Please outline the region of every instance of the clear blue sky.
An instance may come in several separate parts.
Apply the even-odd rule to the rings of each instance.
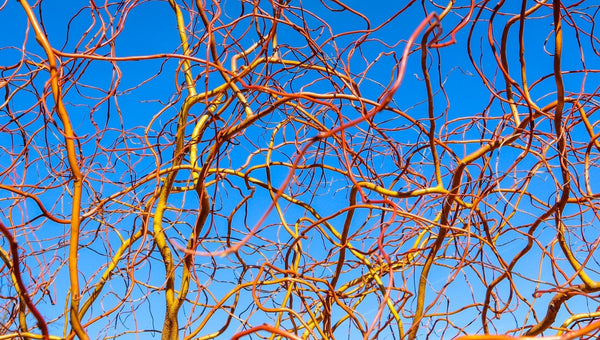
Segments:
[[[185,81],[177,58],[111,62],[64,58],[64,101],[81,144],[85,182],[83,214],[92,210],[99,201],[128,188],[159,168],[164,170],[171,166],[176,119],[187,92],[177,90]],[[46,59],[18,1],[8,1],[0,11],[0,77],[12,79],[0,92],[5,101],[0,110],[0,184],[38,195],[48,210],[63,218],[70,218],[71,191],[59,118],[38,104],[49,75],[34,66]],[[494,98],[470,60],[467,50],[500,98],[506,99],[505,82],[488,40],[488,25],[495,2],[473,12],[470,24],[456,34],[457,44],[429,51],[427,58],[432,79],[436,137],[447,144],[436,147],[442,166],[442,186],[448,190],[458,159],[513,131],[508,104]],[[348,69],[364,99],[379,101],[394,78],[407,39],[425,17],[423,6],[416,3],[367,37],[367,22],[333,2],[292,1],[284,14],[297,28],[279,22],[277,41],[284,59],[307,63],[316,60],[299,30],[304,19],[311,39],[322,48],[322,60],[340,73]],[[299,122],[308,118],[290,105],[264,117],[224,145],[211,167],[230,170],[226,175],[208,177],[213,212],[203,230],[205,237],[198,251],[223,249],[224,239],[239,240],[257,223],[273,199],[266,189],[231,173],[265,163],[271,137],[275,146],[271,162],[293,162],[303,144],[321,131],[315,124],[308,127]],[[554,201],[559,190],[551,176],[561,179],[554,141],[541,134],[532,140],[532,149],[547,152],[548,164],[540,163],[541,154],[531,153],[519,158],[527,144],[527,137],[496,150],[469,167],[470,178],[464,175],[462,199],[474,203],[473,192],[485,197],[480,207],[492,227],[497,251],[509,261],[525,246],[527,229]],[[317,216],[303,207],[281,199],[282,218],[271,212],[259,234],[236,255],[212,258],[199,255],[192,289],[180,312],[179,325],[192,324],[179,334],[187,337],[209,314],[210,307],[239,284],[252,282],[264,262],[283,267],[293,239],[282,224],[305,232],[301,265],[304,275],[330,279],[335,266],[326,262],[330,253],[340,253],[324,224],[312,225]],[[83,53],[99,41],[115,40],[97,49],[94,54],[127,57],[157,54],[182,54],[174,13],[167,1],[128,1],[91,12],[87,1],[44,0],[35,10],[54,48],[69,53]],[[426,305],[430,314],[458,311],[447,318],[427,317],[420,323],[419,338],[450,338],[460,334],[453,327],[481,333],[480,306],[461,307],[483,302],[485,283],[500,274],[502,265],[489,246],[479,248],[475,236],[484,236],[478,215],[465,208],[453,214],[454,237],[448,236],[429,277]],[[103,311],[125,302],[113,316],[94,321],[87,328],[91,338],[141,339],[159,336],[164,316],[164,268],[150,238],[134,242],[82,322],[87,323]],[[351,165],[353,175],[394,191],[414,190],[436,185],[428,136],[394,111],[384,110],[373,118],[379,130],[375,131],[364,122],[343,132],[354,152],[368,163]],[[34,301],[50,326],[51,335],[63,336],[69,279],[66,263],[68,226],[37,217],[40,211],[32,200],[15,201],[16,193],[0,189],[0,217],[5,224],[18,226],[15,233],[30,269],[23,277],[32,288],[37,279],[48,283],[48,291],[34,290]],[[512,272],[522,298],[510,295],[509,281],[503,280],[495,293],[514,312],[496,317],[489,311],[491,332],[504,333],[534,323],[533,313],[542,318],[553,293],[533,299],[533,292],[570,284],[571,269],[564,278],[558,269],[569,268],[557,243],[553,218],[543,222],[532,237],[537,242]],[[154,179],[106,204],[104,213],[84,219],[79,260],[84,302],[120,244],[141,227],[144,206],[160,184]],[[586,18],[598,9],[584,0],[564,22],[563,70],[566,95],[579,98],[591,114],[597,104],[598,43]],[[552,11],[549,7],[541,9],[525,23],[525,70],[530,88],[530,97],[541,108],[557,99],[553,67]],[[334,170],[300,169],[286,192],[312,206],[339,231],[348,213],[336,213],[347,207],[352,182]],[[406,217],[413,214],[431,222],[440,211],[445,196],[433,194],[417,198],[392,199],[405,215],[398,216],[388,228],[386,254],[397,261],[411,257],[419,231],[429,225]],[[252,4],[221,0],[222,11],[216,35],[220,62],[229,69],[232,55],[260,40],[250,16]],[[268,84],[281,91],[351,94],[340,78],[329,81],[318,71],[278,65],[257,69],[260,77],[244,77],[244,85]],[[429,129],[430,123],[420,50],[410,54],[403,83],[390,104]],[[198,199],[194,191],[172,193],[163,223],[172,242],[184,245],[197,217]],[[565,208],[565,222],[572,230],[569,241],[580,262],[595,251],[599,224],[594,207],[581,212],[573,203]],[[382,211],[358,207],[350,227],[351,245],[377,261]],[[224,338],[262,322],[274,323],[274,313],[264,313],[253,306],[251,289],[242,289]],[[570,142],[580,148],[570,156],[573,179],[583,181],[582,156],[590,137],[569,103],[564,107]],[[402,1],[345,1],[346,5],[367,16],[371,28],[380,26],[403,8]],[[344,170],[342,147],[331,138],[310,148],[301,164],[323,163]],[[245,115],[236,101],[206,130],[198,150],[208,150],[216,130],[236,123]],[[200,17],[183,12],[196,58],[209,60]],[[517,22],[509,32],[508,56],[510,76],[522,87]],[[218,72],[204,73],[206,66],[194,60],[191,65],[198,92],[210,91],[224,82]],[[597,298],[578,296],[558,314],[556,326],[572,314],[596,311]],[[520,3],[503,4],[491,27],[497,49],[507,20],[520,11]],[[394,277],[397,286],[415,294],[421,267],[398,268]],[[318,104],[300,102],[327,129],[340,125],[338,114]],[[374,293],[354,306],[368,328],[382,299],[374,287]],[[337,287],[366,274],[366,267],[350,252]],[[255,113],[266,109],[273,99],[267,92],[246,88],[244,93]],[[271,308],[284,301],[285,286],[263,284],[262,300]],[[391,297],[405,303],[404,332],[411,326],[416,300],[404,291],[394,290]],[[445,35],[470,11],[464,1],[441,22]],[[0,267],[0,306],[9,304],[8,296],[16,296],[5,267]],[[197,336],[209,334],[223,328],[228,312],[219,309]],[[357,102],[331,100],[348,120],[360,117]],[[281,185],[290,168],[273,164],[269,169],[273,185]],[[339,339],[355,339],[356,326],[347,321],[335,332]],[[202,103],[191,108],[187,137],[206,108]],[[535,129],[551,136],[554,130],[550,117],[537,119]],[[518,185],[531,174],[523,198],[501,191]],[[181,171],[175,187],[190,186],[191,172]],[[267,181],[265,167],[250,171],[253,180]],[[380,339],[398,339],[395,325],[378,335]],[[228,37],[222,35],[241,14],[247,15]],[[589,274],[596,275],[600,266],[592,258],[585,264]],[[463,260],[475,258],[481,263],[456,271]],[[272,13],[270,2],[259,2],[263,17]],[[521,99],[518,110],[524,120],[529,110]],[[264,17],[257,26],[265,31],[272,24]],[[382,196],[366,189],[369,199],[380,200]],[[307,294],[307,301],[317,303],[319,294]],[[51,111],[55,102],[48,95],[45,106]],[[306,307],[297,300],[290,304],[299,311]],[[589,188],[596,194],[600,187],[593,179]],[[589,170],[592,177],[600,174],[594,163]],[[107,36],[97,35],[102,24],[107,27]],[[180,285],[181,267],[176,270],[176,288]],[[472,231],[472,239],[459,233],[459,229]],[[43,182],[45,191],[27,186]],[[590,114],[590,121],[597,134],[596,117]],[[426,11],[442,12],[428,2]],[[549,252],[556,254],[556,264],[547,259]],[[385,306],[383,320],[389,320],[390,310]],[[282,328],[291,328],[291,321],[283,320]],[[195,8],[188,0],[177,5]],[[145,331],[139,335],[127,333],[136,329]],[[333,315],[345,315],[338,306]],[[577,35],[570,22],[581,28]],[[408,172],[399,171],[409,161]],[[375,178],[371,171],[387,175]],[[439,290],[446,292],[435,302]],[[259,80],[272,75],[269,83]],[[250,266],[243,272],[241,261]],[[31,62],[17,66],[23,58]]]

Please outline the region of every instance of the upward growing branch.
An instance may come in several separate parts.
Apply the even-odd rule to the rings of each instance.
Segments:
[[[62,89],[60,83],[60,71],[52,48],[45,34],[41,28],[31,8],[26,0],[19,0],[27,15],[27,17],[34,30],[37,42],[41,45],[47,55],[50,73],[50,84],[55,104],[55,109],[63,126],[63,134],[66,147],[68,161],[72,176],[73,186],[72,206],[70,224],[69,257],[69,269],[71,301],[70,312],[70,322],[73,330],[78,337],[83,340],[90,339],[83,328],[79,316],[79,309],[80,297],[78,254],[80,234],[80,219],[83,177],[78,163],[79,159],[76,149],[75,144],[76,137],[71,125],[70,118],[63,103],[62,94]]]

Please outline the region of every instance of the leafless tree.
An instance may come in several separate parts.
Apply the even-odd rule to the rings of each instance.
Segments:
[[[257,338],[322,339],[422,339],[427,338],[506,339],[542,336],[554,339],[595,338],[600,331],[600,266],[598,262],[600,190],[598,107],[599,42],[594,21],[600,10],[595,1],[339,1],[335,0],[209,1],[4,1],[0,8],[0,92],[0,264],[0,339],[99,339],[156,337],[167,339]]]

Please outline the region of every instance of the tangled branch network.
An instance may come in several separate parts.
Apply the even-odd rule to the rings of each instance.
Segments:
[[[448,1],[151,0],[92,1],[6,0],[0,6],[1,43],[0,52],[0,339],[244,339],[593,339],[600,334],[600,266],[596,256],[600,240],[600,129],[597,125],[600,43],[595,22],[600,6],[593,1]]]

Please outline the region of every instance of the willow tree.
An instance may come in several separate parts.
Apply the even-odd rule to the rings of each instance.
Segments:
[[[103,339],[160,336],[164,339],[256,338],[335,339],[500,338],[542,336],[567,339],[593,336],[599,332],[600,266],[596,259],[599,240],[598,129],[598,37],[594,23],[600,7],[591,0],[565,4],[558,1],[335,1],[93,1],[7,0],[1,5],[0,100],[0,331],[2,339]]]

